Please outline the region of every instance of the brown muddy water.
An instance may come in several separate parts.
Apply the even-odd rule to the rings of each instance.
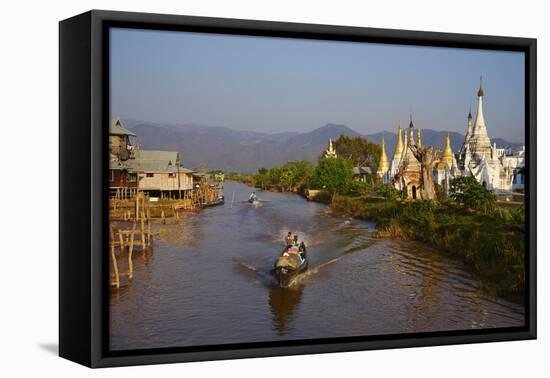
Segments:
[[[523,306],[483,294],[475,278],[462,264],[424,245],[405,241],[376,239],[372,237],[373,224],[328,213],[325,205],[309,202],[296,195],[266,192],[257,193],[263,201],[257,207],[244,202],[252,189],[239,183],[225,182],[226,205],[185,214],[177,225],[155,225],[156,236],[153,251],[148,253],[134,253],[134,281],[110,292],[110,348],[117,350],[336,337],[521,326],[525,323]],[[309,270],[294,281],[290,288],[280,289],[270,272],[274,260],[282,250],[284,234],[288,231],[297,232],[308,246]],[[236,200],[231,206],[233,191]]]

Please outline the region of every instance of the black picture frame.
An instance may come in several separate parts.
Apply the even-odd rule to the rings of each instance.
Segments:
[[[60,22],[59,27],[59,172],[59,213],[59,356],[90,367],[100,367],[318,353],[518,340],[535,339],[537,327],[536,306],[536,87],[536,39],[320,25],[214,18],[93,10]],[[115,26],[144,29],[194,31],[229,34],[384,43],[411,45],[517,51],[525,52],[525,79],[526,203],[527,212],[525,326],[521,328],[439,332],[398,335],[254,343],[112,352],[108,351],[108,264],[105,249],[108,244],[108,205],[106,193],[108,179],[107,142],[108,134],[105,127],[109,119],[108,29]]]

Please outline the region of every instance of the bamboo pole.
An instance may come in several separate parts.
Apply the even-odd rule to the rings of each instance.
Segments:
[[[119,237],[120,248],[121,254],[124,251],[125,247],[124,239],[123,236],[122,231],[121,233],[119,229],[118,233]]]
[[[145,240],[145,232],[144,217],[142,212],[141,221],[141,230],[140,228],[141,234],[142,251],[144,251],[146,247]]]
[[[140,208],[139,204],[140,200],[139,197],[136,197],[135,207],[136,219],[136,220],[140,219],[138,218],[139,216],[139,206]]]
[[[113,268],[115,276],[115,285],[117,289],[120,287],[120,279],[119,275],[118,266],[116,259],[115,252],[115,247],[113,243],[111,243],[111,249],[110,253],[113,265]]]
[[[135,231],[136,227],[136,222],[134,222],[131,235],[130,238],[130,244],[128,258],[129,273],[128,275],[129,279],[133,279],[133,263],[132,259],[134,244]]]
[[[151,246],[151,235],[152,237],[151,228],[151,222],[150,217],[147,222],[148,228],[147,242],[149,247]]]

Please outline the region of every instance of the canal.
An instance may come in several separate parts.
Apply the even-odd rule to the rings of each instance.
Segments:
[[[116,350],[335,337],[522,326],[524,322],[523,306],[486,295],[481,291],[475,277],[460,263],[423,245],[406,241],[377,239],[372,237],[373,224],[333,214],[323,205],[307,201],[294,194],[258,192],[262,202],[256,208],[245,201],[252,189],[239,183],[225,182],[226,205],[184,214],[179,224],[155,225],[154,251],[147,253],[136,252],[134,260],[134,278],[131,283],[111,292],[110,307],[110,348]],[[308,245],[309,270],[295,281],[290,288],[280,290],[270,272],[274,261],[282,249],[284,236],[289,231],[296,232]]]

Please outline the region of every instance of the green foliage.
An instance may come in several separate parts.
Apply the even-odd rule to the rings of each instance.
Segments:
[[[315,169],[311,178],[311,187],[319,189],[323,189],[331,193],[333,200],[336,193],[345,194],[343,193],[348,193],[353,182],[353,167],[351,161],[343,158],[322,158]]]
[[[279,167],[274,167],[268,170],[267,168],[260,168],[256,174],[252,175],[244,175],[232,174],[227,178],[247,183],[248,184],[252,183],[257,187],[264,189],[274,189],[282,191],[293,191],[306,186],[309,179],[313,171],[313,165],[308,161],[297,161],[295,162],[289,162]]]
[[[281,168],[277,167],[274,167],[269,170],[268,177],[268,184],[271,186],[276,186],[280,185],[281,175]]]
[[[402,192],[391,185],[389,184],[380,184],[376,189],[376,193],[386,199],[391,200],[395,200],[401,197]]]
[[[269,183],[269,173],[268,169],[264,168],[260,168],[255,176],[255,182],[256,186],[262,189],[266,189]]]
[[[249,174],[244,174],[233,172],[229,172],[225,174],[225,179],[228,180],[238,181],[250,186],[254,186],[256,185],[254,176]]]
[[[436,195],[436,200],[439,202],[443,202],[447,201],[447,196],[443,188],[440,184],[434,182],[434,188]]]
[[[381,152],[381,147],[377,143],[371,142],[364,138],[360,137],[349,137],[345,135],[341,135],[338,139],[333,142],[334,147],[336,150],[339,157],[350,160],[354,166],[370,166],[372,169],[377,167]]]
[[[292,191],[305,184],[311,175],[313,170],[312,164],[308,161],[297,161],[295,162],[289,162],[276,169],[272,169],[274,173],[270,184],[274,186],[279,186],[284,191]]]
[[[462,177],[458,177],[451,180],[450,185],[449,195],[457,204],[462,205],[467,208],[480,211],[484,213],[488,213],[496,209],[497,204],[497,200],[496,196],[481,185],[478,182],[473,176],[463,176]]]
[[[373,185],[371,181],[364,182],[353,180],[350,184],[348,193],[352,195],[364,195],[370,193],[373,189]]]

